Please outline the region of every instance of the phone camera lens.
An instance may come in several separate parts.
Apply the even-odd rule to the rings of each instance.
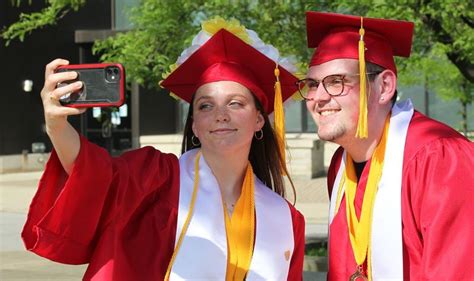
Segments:
[[[111,83],[117,83],[119,80],[120,82],[120,74],[121,76],[120,70],[118,67],[114,66],[108,66],[105,70],[105,72],[106,80]]]

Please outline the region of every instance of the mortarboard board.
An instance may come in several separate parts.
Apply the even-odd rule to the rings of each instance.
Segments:
[[[360,39],[359,29],[361,28],[361,17],[357,16],[317,12],[307,12],[307,29],[308,47],[316,49],[309,65],[317,65],[334,59],[347,58],[358,59],[358,42]],[[411,49],[414,23],[406,21],[381,19],[364,17],[363,20],[365,52],[365,60],[377,64],[385,68],[390,69],[396,73],[396,68],[393,60],[393,56],[409,57]]]
[[[248,44],[232,33],[224,29],[220,29],[205,43],[171,73],[160,85],[187,102],[190,102],[197,88],[206,83],[221,81],[232,81],[240,83],[251,91],[261,103],[267,114],[272,113],[274,108],[275,86],[276,78],[274,73],[277,63],[255,48]],[[284,68],[279,66],[279,79],[281,86],[282,101],[284,101],[294,94],[296,90],[295,82],[299,79]]]
[[[366,61],[370,62],[391,70],[396,74],[397,72],[393,56],[409,57],[411,49],[414,25],[412,22],[396,20],[381,19],[331,13],[315,12],[311,11],[306,13],[308,47],[316,48],[309,66],[318,65],[336,59],[354,59],[359,60],[359,73],[364,74],[360,76],[361,81],[360,86],[361,99],[358,132],[357,137],[367,137],[367,107],[365,91],[366,90],[365,81],[366,77],[365,64]]]

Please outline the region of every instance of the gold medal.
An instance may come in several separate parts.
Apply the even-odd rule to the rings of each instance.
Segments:
[[[366,275],[363,272],[362,266],[358,266],[355,273],[350,276],[349,281],[368,281],[368,279]]]

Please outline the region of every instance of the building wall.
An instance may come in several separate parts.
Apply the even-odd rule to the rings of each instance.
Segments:
[[[31,151],[31,143],[36,142],[46,142],[48,151],[50,145],[44,130],[44,121],[40,93],[44,80],[44,69],[46,64],[54,58],[60,57],[69,59],[71,63],[78,63],[79,59],[78,47],[74,42],[74,32],[78,29],[109,29],[111,20],[110,0],[91,0],[81,9],[77,12],[71,12],[59,21],[57,25],[37,30],[25,37],[24,42],[14,41],[6,48],[4,40],[0,40],[0,83],[1,87],[0,91],[2,99],[0,114],[0,155],[19,154],[25,149]],[[28,1],[22,1],[21,7],[12,7],[11,1],[0,1],[0,27],[8,26],[18,20],[19,12],[26,13],[42,10],[45,1],[31,1],[33,5],[28,5]],[[30,79],[34,83],[32,92],[27,93],[22,90],[22,83],[23,79]]]

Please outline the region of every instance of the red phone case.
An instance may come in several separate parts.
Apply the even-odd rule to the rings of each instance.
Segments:
[[[78,72],[78,77],[73,80],[63,82],[59,86],[77,81],[83,81],[83,86],[79,92],[70,93],[60,99],[61,104],[71,107],[117,107],[122,105],[125,100],[125,72],[123,66],[118,63],[100,63],[98,64],[85,64],[67,65],[61,66],[56,69],[56,72],[73,71]]]

